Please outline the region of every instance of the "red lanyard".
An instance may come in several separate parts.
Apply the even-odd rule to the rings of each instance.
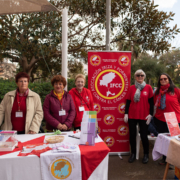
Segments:
[[[55,90],[54,93],[58,99],[60,103],[60,107],[62,111],[63,107],[62,105],[63,103],[63,92],[62,94],[62,98],[60,99],[58,95],[58,94],[55,93]]]
[[[22,97],[20,101],[19,102],[20,97],[21,96],[17,95],[17,99],[18,107],[18,111],[20,111],[20,105],[22,101],[23,97],[22,95]]]
[[[89,109],[88,101],[87,103],[86,100],[84,100],[84,99],[79,92],[76,92],[76,90],[74,91],[77,96],[79,97],[81,104],[82,107],[82,102],[83,100],[88,108]],[[84,89],[83,90],[84,92]]]

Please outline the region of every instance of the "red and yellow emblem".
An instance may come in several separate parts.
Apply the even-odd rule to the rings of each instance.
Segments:
[[[130,62],[128,56],[121,56],[119,59],[119,64],[122,66],[127,66],[129,63]]]
[[[109,147],[113,146],[115,141],[114,142],[114,138],[112,136],[108,136],[104,138],[104,140],[105,144]]]
[[[101,59],[100,56],[96,55],[92,55],[90,58],[90,62],[93,66],[97,66],[101,63]]]
[[[95,80],[95,88],[99,96],[103,97],[102,98],[110,100],[119,97],[122,93],[124,89],[125,84],[123,76],[117,71],[113,69],[108,69],[99,73]]]
[[[122,125],[118,127],[118,134],[122,136],[124,136],[128,134],[128,127],[124,125]]]
[[[121,114],[123,114],[125,113],[125,103],[121,103],[120,105],[119,103],[118,110]]]
[[[108,114],[104,117],[104,121],[106,125],[112,125],[114,123],[115,119],[113,115],[109,114]]]
[[[101,109],[100,105],[96,103],[94,103],[94,110],[98,112],[96,113],[99,113]]]

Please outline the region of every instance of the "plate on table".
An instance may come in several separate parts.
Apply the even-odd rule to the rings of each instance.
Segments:
[[[58,143],[62,142],[64,140],[64,136],[58,135],[56,136],[46,137],[45,140],[46,142],[51,144]]]

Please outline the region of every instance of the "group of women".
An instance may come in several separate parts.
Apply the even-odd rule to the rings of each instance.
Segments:
[[[135,72],[135,84],[130,87],[128,94],[126,98],[126,105],[124,118],[124,122],[129,124],[131,154],[128,162],[131,163],[136,159],[136,125],[139,124],[140,130],[140,134],[144,151],[144,156],[142,160],[144,164],[148,163],[149,157],[149,143],[147,135],[148,135],[148,126],[151,122],[153,120],[158,133],[165,133],[169,132],[165,118],[164,113],[171,112],[175,112],[179,124],[180,126],[180,91],[174,84],[172,80],[169,75],[165,73],[161,74],[158,80],[157,88],[154,94],[152,89],[150,85],[146,84],[144,80],[146,76],[145,72],[140,69]],[[159,164],[165,164],[166,157],[163,155],[163,159],[159,161]]]
[[[16,90],[9,92],[5,95],[0,105],[0,125],[2,130],[16,130],[20,134],[33,134],[38,133],[44,113],[44,118],[46,122],[46,128],[48,132],[57,129],[64,131],[70,130],[73,125],[75,129],[80,129],[83,113],[83,111],[92,111],[94,110],[92,94],[88,89],[84,88],[85,84],[85,79],[84,75],[80,74],[76,76],[75,81],[76,88],[72,88],[68,93],[64,89],[67,83],[65,78],[61,75],[57,75],[52,78],[51,82],[53,89],[46,97],[42,109],[40,96],[28,88],[29,80],[29,75],[23,72],[19,72],[15,77],[17,88]],[[140,69],[135,72],[135,85],[131,86],[126,97],[127,98],[124,119],[125,123],[129,123],[131,155],[128,161],[131,163],[136,159],[136,127],[139,123],[140,130],[140,134],[144,151],[144,156],[142,161],[145,165],[149,159],[149,143],[147,135],[148,133],[148,128],[153,116],[158,133],[164,133],[169,131],[165,120],[164,113],[167,112],[175,112],[179,124],[180,122],[180,91],[174,84],[169,75],[164,73],[160,75],[155,93],[153,96],[153,91],[150,85],[146,84],[144,80],[146,76],[145,72]],[[165,165],[165,158],[164,156],[160,163]],[[154,118],[153,115],[153,110],[154,112]]]
[[[70,130],[73,125],[75,129],[81,129],[81,124],[83,113],[83,111],[94,111],[93,103],[93,99],[91,93],[88,89],[84,88],[85,83],[85,79],[84,75],[80,74],[76,76],[75,81],[76,88],[73,88],[69,93],[64,90],[66,83],[66,79],[60,75],[56,75],[52,78],[51,83],[54,89],[46,96],[42,110],[41,100],[38,94],[32,91],[28,88],[29,80],[29,75],[24,72],[21,72],[16,75],[15,80],[17,85],[17,89],[6,94],[5,95],[0,105],[0,126],[2,130],[16,130],[18,134],[34,134],[38,133],[40,128],[44,113],[44,118],[46,122],[46,127],[47,131],[52,131],[58,129],[62,131]]]

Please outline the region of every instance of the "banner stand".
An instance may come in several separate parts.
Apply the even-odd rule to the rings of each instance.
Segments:
[[[128,155],[130,150],[129,147],[129,128],[128,123],[124,123],[124,118],[126,98],[127,93],[130,87],[131,69],[131,52],[106,51],[88,51],[88,88],[91,92],[93,97],[94,103],[94,108],[97,112],[97,116],[99,136],[103,139],[106,144],[111,150],[110,155],[118,155],[119,153],[122,155]]]

